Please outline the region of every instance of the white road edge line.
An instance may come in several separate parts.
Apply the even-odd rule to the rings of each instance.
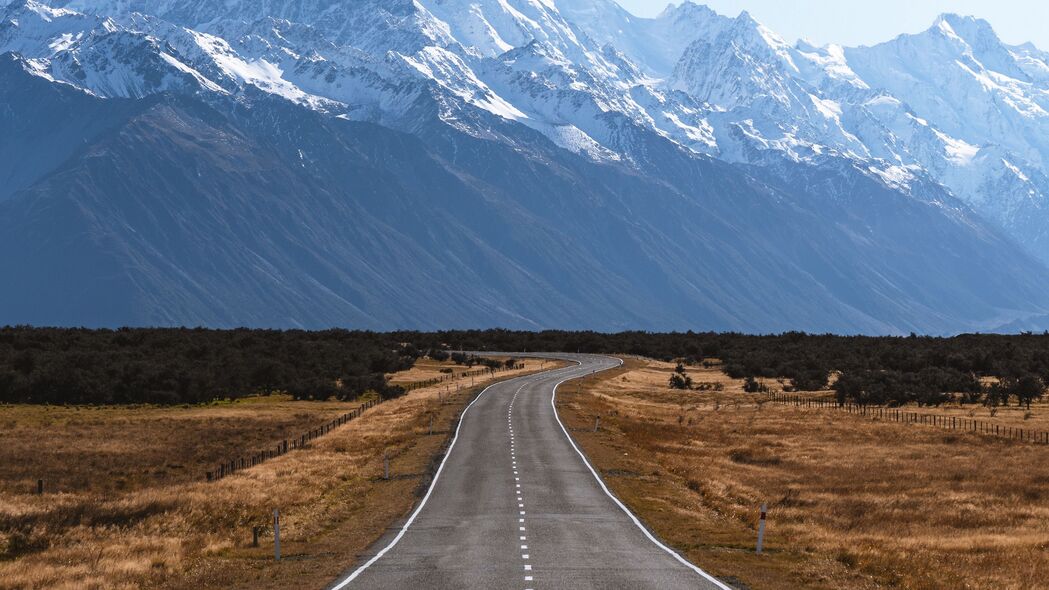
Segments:
[[[408,529],[425,506],[431,495],[459,437],[465,415],[492,387],[512,381],[511,379],[490,384],[465,408],[460,416],[459,423],[449,447],[436,472],[430,486],[419,505],[403,526],[395,538],[385,547],[369,560],[358,568],[347,577],[333,586],[328,590],[341,590],[354,580],[395,546],[406,533]],[[565,367],[549,371],[521,377],[524,381],[521,386],[522,389],[533,377],[549,378],[552,374],[565,370]]]
[[[654,537],[651,533],[640,521],[608,488],[569,434],[558,414],[556,404],[557,389],[561,384],[587,375],[582,375],[575,377],[569,377],[559,382],[554,386],[551,401],[551,405],[557,422],[570,444],[582,460],[607,496],[622,510],[650,541],[680,562],[722,590],[734,590],[687,560]],[[619,366],[623,365],[624,361],[616,357],[610,357],[619,361]],[[582,362],[576,361],[581,366]]]

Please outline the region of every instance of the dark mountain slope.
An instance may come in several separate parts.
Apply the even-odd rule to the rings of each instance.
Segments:
[[[136,101],[118,99],[107,101],[92,97],[71,87],[59,86],[43,78],[25,75],[27,65],[24,59],[14,54],[0,54],[0,162],[0,202],[20,190],[26,188],[49,173],[102,134],[113,129],[141,110],[144,105]]]
[[[106,124],[89,132],[65,161],[0,205],[0,272],[12,286],[0,292],[0,323],[83,325],[346,326],[382,329],[495,326],[618,329],[810,330],[847,332],[956,331],[1044,311],[1047,271],[962,211],[903,197],[846,168],[792,184],[775,175],[759,180],[735,166],[689,157],[658,136],[623,130],[651,174],[642,177],[626,166],[595,164],[557,148],[530,129],[492,117],[491,130],[505,141],[478,140],[422,113],[414,136],[373,125],[331,118],[260,93],[241,103],[161,96],[136,102],[100,101],[49,83],[8,104],[14,118],[32,115],[33,106],[51,101],[86,100]],[[34,77],[6,69],[5,80],[31,90]],[[877,226],[882,217],[900,222],[892,232]]]

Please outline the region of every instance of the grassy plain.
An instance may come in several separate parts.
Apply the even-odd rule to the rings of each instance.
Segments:
[[[1046,447],[978,435],[949,433],[930,426],[881,423],[831,410],[811,410],[761,402],[758,397],[742,392],[742,382],[728,378],[716,367],[688,370],[694,381],[722,391],[671,391],[666,387],[673,365],[631,358],[622,369],[563,386],[558,396],[561,415],[612,489],[660,536],[713,574],[746,589],[904,588],[909,589],[1021,589],[1045,587],[1049,574],[1049,464]],[[766,555],[754,555],[759,505],[769,503]],[[594,416],[601,416],[601,431],[593,433]]]
[[[539,369],[538,362],[525,361],[524,369],[475,378],[472,390],[469,378],[440,385],[411,391],[406,396],[380,405],[301,450],[293,452],[214,483],[204,483],[203,476],[216,462],[267,448],[357,407],[357,403],[295,401],[281,395],[200,406],[168,408],[146,407],[67,408],[0,405],[0,589],[259,588],[323,588],[358,559],[359,554],[408,511],[428,481],[458,412],[483,384]],[[283,561],[275,564],[272,555],[272,510],[281,509]],[[391,456],[392,478],[382,479],[382,453]],[[263,526],[260,548],[251,547],[252,527]],[[45,478],[46,494],[35,495],[37,478]],[[429,435],[431,415],[436,433]]]

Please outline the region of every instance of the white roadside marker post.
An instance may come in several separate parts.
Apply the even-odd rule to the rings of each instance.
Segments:
[[[600,428],[600,417],[596,417],[595,420],[594,433],[598,432]]]
[[[274,509],[274,519],[273,523],[274,529],[274,544],[275,560],[279,562],[281,559],[280,536],[280,522],[279,509]]]
[[[762,503],[761,508],[758,531],[758,535],[756,553],[760,555],[763,551],[763,544],[765,531],[767,510],[767,505]]]

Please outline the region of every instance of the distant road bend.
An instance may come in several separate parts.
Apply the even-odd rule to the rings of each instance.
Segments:
[[[579,365],[513,379],[488,386],[466,410],[450,448],[426,496],[404,524],[392,530],[376,544],[364,563],[332,586],[331,590],[356,589],[661,589],[730,589],[655,539],[624,506],[609,493],[557,417],[553,404],[558,384],[621,365],[621,360],[602,356],[558,354],[554,355],[514,355],[564,359]]]

